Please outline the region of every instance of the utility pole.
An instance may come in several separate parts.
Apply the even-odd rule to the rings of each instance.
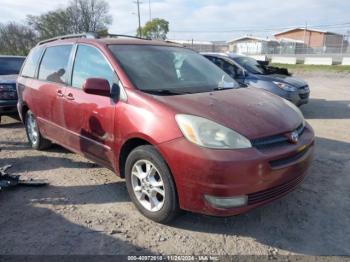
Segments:
[[[342,57],[344,52],[344,46],[345,48],[346,49],[348,48],[348,43],[349,45],[348,40],[350,31],[348,30],[347,29],[346,35],[342,35],[341,50],[340,48],[341,54]],[[345,47],[344,44],[347,43],[347,44]],[[345,50],[346,53],[347,50]]]
[[[305,23],[304,34],[304,40],[303,41],[305,46],[307,49],[308,44],[306,42],[306,38],[307,26],[307,22]],[[307,52],[307,50],[306,48],[306,52]]]
[[[350,30],[347,30],[346,38],[347,46],[347,50],[349,47],[349,42]]]
[[[343,56],[343,52],[344,44],[345,35],[342,35],[341,48],[340,47],[341,57]]]
[[[153,20],[152,19],[151,5],[151,0],[149,0],[149,21]]]
[[[140,10],[140,4],[141,4],[143,3],[138,0],[137,0],[133,3],[137,4],[138,16],[138,36],[141,37],[142,37],[141,27],[141,23]]]

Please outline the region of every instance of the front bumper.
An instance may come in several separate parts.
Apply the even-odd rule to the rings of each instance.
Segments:
[[[281,97],[283,97],[288,100],[295,104],[295,105],[300,106],[304,104],[307,104],[309,100],[310,92],[309,88],[308,87],[306,88],[302,88],[294,92],[291,92],[285,91],[284,95]]]
[[[260,150],[254,148],[238,150],[215,150],[203,148],[193,144],[182,138],[158,145],[158,148],[167,162],[173,175],[177,189],[180,206],[182,209],[209,215],[222,216],[236,215],[279,198],[291,191],[302,181],[313,158],[314,133],[311,127],[307,124],[306,128],[298,143],[276,148]],[[213,207],[205,199],[205,195],[220,197],[228,197],[244,195],[248,195],[248,204],[242,207],[225,209]]]
[[[13,115],[17,114],[17,100],[0,100],[0,115]]]

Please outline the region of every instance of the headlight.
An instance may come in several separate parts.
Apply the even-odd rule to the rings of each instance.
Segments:
[[[201,117],[190,115],[178,114],[180,115],[176,115],[176,120],[182,132],[187,139],[191,142],[204,147],[216,149],[234,149],[249,148],[252,146],[249,140],[243,136],[232,130],[228,128],[216,123],[212,121]]]
[[[297,91],[297,88],[293,86],[289,85],[285,83],[274,81],[272,82],[278,87],[286,91]]]

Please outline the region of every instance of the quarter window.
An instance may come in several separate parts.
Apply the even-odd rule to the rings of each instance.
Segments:
[[[40,66],[39,73],[39,79],[42,80],[54,82],[59,83],[67,83],[66,79],[67,73],[67,69],[70,55],[72,47],[72,45],[63,45],[59,46],[49,47],[46,50]]]
[[[111,88],[113,85],[115,75],[113,71],[110,67],[103,55],[96,48],[85,45],[79,45],[77,51],[73,70],[72,79],[72,86],[77,88],[81,88],[85,80],[89,78],[101,78],[105,79],[109,81]]]
[[[25,77],[29,77],[31,78],[35,77],[35,72],[41,56],[43,49],[41,48],[36,48],[31,51],[26,60],[22,70],[21,75]]]

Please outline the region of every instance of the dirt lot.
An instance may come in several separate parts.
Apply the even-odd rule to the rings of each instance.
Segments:
[[[156,224],[141,216],[129,201],[124,181],[118,178],[111,172],[57,146],[46,152],[37,152],[30,149],[26,142],[25,133],[20,123],[7,118],[0,128],[0,166],[10,163],[14,165],[11,172],[33,178],[47,178],[50,182],[50,186],[43,188],[21,188],[0,193],[0,254],[189,254],[263,254],[268,255],[285,254],[350,255],[350,75],[334,74],[309,73],[301,76],[310,83],[312,94],[311,103],[301,108],[305,116],[314,128],[317,136],[316,157],[305,181],[298,189],[281,200],[236,217],[226,218],[214,218],[188,213],[184,213],[170,226]]]

